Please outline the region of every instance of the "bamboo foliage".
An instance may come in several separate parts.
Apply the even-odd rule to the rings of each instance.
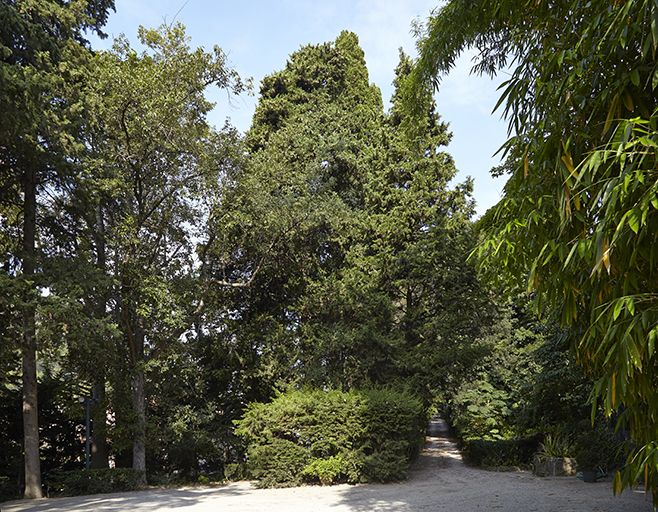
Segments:
[[[481,221],[486,235],[478,251],[482,271],[494,280],[524,285],[529,292],[536,291],[536,307],[551,306],[565,325],[582,329],[584,335],[573,347],[580,361],[597,380],[595,393],[609,415],[620,410],[620,423],[628,426],[638,448],[628,456],[627,466],[616,476],[616,490],[633,485],[642,474],[655,499],[658,486],[657,365],[655,342],[658,331],[658,285],[656,277],[658,218],[657,174],[658,116],[655,91],[658,84],[658,3],[651,1],[508,1],[453,1],[434,13],[426,27],[418,27],[420,58],[415,84],[431,82],[439,88],[441,75],[448,73],[459,53],[470,46],[480,51],[473,71],[492,74],[502,70],[510,72],[497,105],[509,122],[510,137],[502,149],[510,176],[502,199]],[[443,37],[449,27],[460,27],[451,31],[451,38]]]

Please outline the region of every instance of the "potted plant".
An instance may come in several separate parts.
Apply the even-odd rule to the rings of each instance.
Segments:
[[[539,446],[539,451],[535,454],[534,461],[534,471],[537,476],[574,476],[576,473],[576,461],[573,457],[574,448],[567,438],[548,434],[544,440]]]
[[[599,462],[599,456],[594,450],[587,449],[580,452],[576,457],[577,464],[582,473],[584,482],[589,483],[595,483],[597,479],[597,475]]]

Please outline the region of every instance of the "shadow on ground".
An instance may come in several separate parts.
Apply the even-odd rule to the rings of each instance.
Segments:
[[[127,493],[0,503],[0,512],[164,512],[168,511],[191,512],[390,512],[431,511],[470,512],[481,510],[536,512],[651,512],[654,508],[642,491],[625,490],[620,498],[612,495],[612,477],[595,484],[586,484],[574,477],[537,477],[528,472],[495,473],[469,467],[463,463],[459,452],[449,436],[446,424],[439,418],[431,423],[425,449],[405,482],[391,484],[343,485],[329,487],[313,486],[284,489],[254,489],[249,482],[233,483],[222,487],[154,490]]]
[[[154,512],[184,508],[194,509],[194,507],[208,501],[222,500],[228,498],[239,499],[248,495],[253,492],[248,484],[241,488],[234,486],[227,486],[212,488],[146,490],[124,493],[119,493],[63,498],[55,498],[39,500],[24,500],[4,503],[0,503],[0,512],[86,512],[97,511]]]
[[[435,419],[430,424],[425,447],[416,465],[410,470],[408,481],[399,484],[356,486],[343,493],[336,509],[353,511],[398,512],[425,510],[459,512],[471,512],[475,510],[525,511],[530,512],[641,512],[653,510],[650,497],[645,497],[643,490],[625,490],[620,497],[613,496],[611,476],[593,484],[586,484],[574,477],[538,477],[527,471],[519,471],[503,473],[487,471],[465,465],[457,446],[450,437],[448,428],[443,420]]]

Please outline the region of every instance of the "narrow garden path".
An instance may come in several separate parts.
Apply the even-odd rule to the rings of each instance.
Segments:
[[[248,482],[234,483],[219,487],[151,490],[127,493],[0,503],[0,512],[163,512],[167,511],[188,512],[388,512],[427,511],[470,512],[482,510],[538,512],[649,512],[653,510],[650,500],[646,500],[642,490],[624,491],[621,497],[613,497],[611,476],[595,484],[586,484],[574,477],[537,477],[526,471],[503,473],[485,471],[465,465],[455,444],[450,440],[445,422],[436,418],[430,425],[426,446],[406,481],[392,484],[340,485],[327,487],[313,486],[288,489],[255,490]]]

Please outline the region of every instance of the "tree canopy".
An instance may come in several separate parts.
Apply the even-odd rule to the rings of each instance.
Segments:
[[[200,49],[190,50],[183,25],[176,24],[153,30],[140,29],[139,38],[148,49],[139,56],[124,39],[117,39],[111,51],[97,53],[94,77],[86,92],[94,106],[88,132],[90,152],[84,166],[95,181],[74,200],[87,200],[87,238],[95,241],[94,252],[103,264],[103,271],[112,277],[114,285],[105,295],[102,309],[111,308],[122,339],[121,357],[125,358],[126,374],[131,383],[134,415],[133,469],[146,470],[146,367],[156,362],[190,328],[202,310],[207,287],[200,276],[196,239],[210,237],[204,229],[213,204],[219,202],[222,185],[239,161],[237,134],[230,126],[220,133],[208,125],[205,114],[213,107],[204,97],[204,92],[211,84],[238,94],[246,88],[236,73],[227,67],[224,53],[216,46],[211,54]]]
[[[10,236],[3,236],[2,252],[5,257],[5,273],[0,277],[4,290],[11,290],[3,304],[7,305],[10,328],[5,341],[17,342],[22,351],[23,417],[25,456],[25,497],[41,498],[41,491],[37,410],[36,323],[35,310],[38,299],[37,287],[55,276],[43,271],[43,256],[53,253],[39,242],[43,220],[37,206],[47,195],[75,178],[75,156],[80,149],[81,120],[84,102],[80,92],[89,55],[82,31],[91,30],[103,35],[100,30],[114,4],[113,0],[100,0],[96,2],[68,2],[11,0],[0,5],[0,128],[0,201],[2,205],[2,225]]]
[[[317,385],[359,387],[366,382],[387,383],[422,375],[417,385],[438,389],[458,376],[460,364],[468,366],[470,348],[487,316],[487,299],[465,257],[474,242],[469,218],[473,211],[470,181],[450,189],[447,184],[457,173],[451,157],[441,149],[451,140],[446,124],[441,122],[428,95],[424,109],[423,130],[413,139],[402,128],[404,116],[397,93],[390,114],[384,114],[380,90],[369,82],[363,52],[354,33],[344,32],[333,43],[305,46],[291,56],[284,70],[264,78],[252,128],[246,136],[253,160],[244,177],[249,197],[267,182],[268,198],[286,193],[290,205],[308,213],[305,222],[297,226],[295,239],[281,242],[270,259],[271,265],[241,300],[243,327],[253,321],[262,326],[261,338],[267,346],[286,342],[288,374]],[[414,66],[403,52],[395,76],[400,89]]]
[[[418,27],[420,59],[415,78],[416,88],[429,82],[439,86],[441,77],[449,72],[460,53],[468,47],[478,51],[473,71],[490,74],[510,70],[498,104],[509,122],[510,138],[503,148],[506,160],[501,172],[510,173],[503,199],[480,221],[486,237],[479,250],[483,270],[494,279],[522,286],[535,293],[537,304],[555,311],[562,322],[581,334],[573,345],[580,361],[596,380],[595,395],[601,399],[608,414],[619,410],[621,424],[628,424],[637,448],[629,456],[625,469],[615,477],[616,491],[634,484],[642,474],[657,501],[658,478],[657,363],[658,307],[656,281],[658,203],[656,169],[658,113],[656,104],[658,32],[658,7],[651,1],[525,1],[453,0],[434,12],[427,25]]]
[[[591,385],[563,350],[567,340],[578,339],[576,355],[589,366],[609,414],[619,408],[642,444],[620,482],[629,483],[653,456],[653,409],[655,311],[652,292],[655,210],[653,86],[655,39],[634,5],[619,2],[594,16],[590,4],[452,2],[436,11],[420,44],[423,56],[417,64],[400,49],[390,109],[386,112],[379,88],[371,83],[357,35],[344,30],[333,42],[301,46],[280,69],[263,79],[251,129],[244,135],[229,125],[210,127],[206,88],[215,85],[235,95],[251,89],[232,69],[221,49],[192,48],[181,24],[139,29],[140,53],[121,35],[107,51],[91,52],[81,32],[101,29],[112,2],[15,2],[0,6],[0,259],[0,455],[0,499],[24,478],[27,498],[41,495],[40,473],[51,491],[59,485],[55,472],[83,467],[82,430],[92,449],[91,468],[107,471],[111,459],[130,484],[203,481],[251,470],[244,458],[259,452],[236,437],[235,422],[248,409],[277,409],[277,396],[312,397],[364,396],[393,419],[399,399],[414,402],[398,435],[372,416],[374,431],[387,450],[372,449],[367,438],[360,460],[374,462],[384,479],[401,478],[430,412],[443,404],[466,440],[517,443],[503,438],[541,428],[566,431],[581,419],[583,396]],[[503,203],[483,218],[482,268],[497,285],[485,286],[470,255],[478,245],[470,177],[456,184],[457,169],[446,148],[453,137],[433,102],[432,83],[469,44],[482,50],[476,70],[492,73],[516,65],[501,102],[512,124],[503,171],[512,173]],[[539,306],[558,313],[567,328],[535,322],[522,299],[505,305],[497,297],[501,285],[514,292],[523,279]],[[343,458],[322,435],[305,478],[312,480]],[[280,454],[255,422],[245,440],[263,439],[261,464]],[[293,462],[301,471],[307,458],[304,436],[295,436]],[[70,482],[111,480],[99,473],[61,475]],[[90,430],[83,428],[81,398],[92,401]],[[578,386],[567,402],[553,378]],[[281,445],[291,431],[276,413]],[[37,403],[36,383],[49,403]],[[537,447],[529,437],[524,453]]]

